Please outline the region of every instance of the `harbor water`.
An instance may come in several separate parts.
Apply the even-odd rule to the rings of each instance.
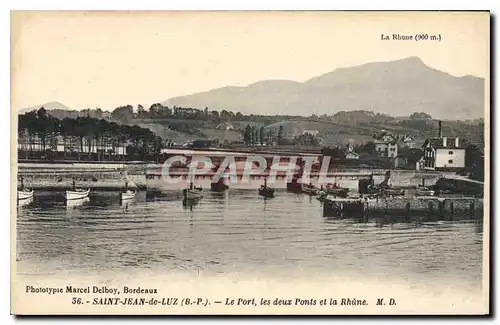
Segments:
[[[132,201],[121,202],[119,192],[92,192],[90,198],[67,205],[61,195],[53,192],[37,192],[32,201],[17,209],[17,271],[18,275],[73,275],[106,272],[114,273],[143,272],[165,274],[177,272],[213,274],[237,273],[285,276],[298,273],[313,276],[318,273],[345,274],[358,274],[377,279],[408,278],[425,283],[451,283],[458,288],[480,290],[482,282],[483,221],[457,216],[453,221],[435,219],[416,222],[395,218],[371,218],[363,220],[347,217],[324,218],[322,212],[322,203],[310,196],[278,190],[274,199],[259,198],[256,191],[232,189],[224,193],[205,192],[203,197],[196,205],[184,205],[179,191],[163,193],[158,197],[140,191]]]

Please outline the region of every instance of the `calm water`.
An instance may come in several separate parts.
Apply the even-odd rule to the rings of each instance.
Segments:
[[[232,190],[226,193],[207,193],[196,206],[184,207],[177,193],[167,193],[164,197],[150,198],[143,192],[126,206],[120,204],[118,193],[93,192],[89,202],[80,202],[75,206],[66,208],[61,197],[47,192],[37,195],[31,204],[18,208],[17,231],[17,250],[18,274],[44,274],[100,272],[105,271],[119,272],[140,271],[146,269],[160,272],[185,271],[216,273],[235,272],[276,273],[309,272],[312,276],[318,272],[344,273],[359,272],[368,277],[415,277],[432,280],[459,279],[461,283],[477,288],[481,286],[483,226],[481,222],[472,220],[450,221],[436,220],[404,223],[395,219],[382,218],[365,220],[330,218],[323,218],[321,202],[307,196],[278,191],[276,199],[266,200],[258,197],[256,191],[240,191]]]

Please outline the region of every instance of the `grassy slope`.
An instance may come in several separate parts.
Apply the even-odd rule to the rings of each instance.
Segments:
[[[172,119],[135,121],[139,126],[148,127],[160,136],[169,139],[173,139],[176,143],[180,143],[199,138],[214,138],[227,139],[231,141],[242,139],[242,132],[247,124],[255,124],[258,129],[263,125],[266,130],[271,129],[276,136],[281,125],[283,125],[284,134],[293,137],[301,134],[305,130],[318,130],[325,139],[325,145],[331,146],[345,144],[349,142],[364,143],[371,140],[373,135],[383,130],[387,130],[399,134],[409,134],[415,136],[419,144],[427,137],[435,137],[437,133],[437,121],[433,120],[416,122],[406,119],[393,119],[385,121],[370,122],[366,121],[360,122],[320,118],[316,119],[296,117],[266,125],[262,123],[241,121],[232,123],[235,128],[234,131],[217,130],[215,125],[209,121],[180,120]],[[477,123],[454,121],[445,121],[443,125],[443,136],[457,136],[469,139],[474,142],[480,142],[480,128]],[[168,129],[168,126],[171,122],[188,124],[197,131],[195,135]]]

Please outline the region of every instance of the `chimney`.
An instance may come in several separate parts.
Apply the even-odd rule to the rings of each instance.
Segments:
[[[438,129],[438,137],[441,138],[442,138],[442,122],[440,121],[438,121],[438,126],[439,124]]]
[[[458,149],[459,145],[459,137],[456,137],[455,140],[455,147],[457,147]]]
[[[442,140],[443,138],[443,147],[447,147],[447,137],[443,137]]]

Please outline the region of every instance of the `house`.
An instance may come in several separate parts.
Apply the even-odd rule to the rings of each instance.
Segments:
[[[302,136],[303,135],[311,135],[315,137],[316,137],[321,133],[317,130],[303,130]]]
[[[398,148],[397,139],[392,135],[384,131],[380,134],[376,136],[374,142],[375,150],[378,155],[382,157],[393,158],[397,157],[398,153]]]
[[[411,135],[403,135],[400,140],[403,146],[403,147],[411,149],[415,148],[416,144],[415,138]]]
[[[354,151],[353,145],[350,142],[347,147],[347,152],[345,156],[345,159],[359,159],[360,155]]]
[[[394,168],[407,169],[416,170],[418,171],[423,170],[424,164],[424,151],[420,149],[416,148],[399,148],[398,154],[394,160]]]
[[[346,153],[346,154],[345,158],[348,159],[359,159],[360,155],[357,153],[353,151],[354,152],[350,152]]]
[[[230,130],[234,130],[234,126],[232,124],[225,122],[221,123],[216,126],[216,129],[220,130],[224,130],[228,131]]]
[[[438,138],[431,138],[426,140],[423,145],[424,155],[424,169],[429,170],[463,170],[465,167],[465,151],[466,153],[465,141],[457,137],[440,137]]]

